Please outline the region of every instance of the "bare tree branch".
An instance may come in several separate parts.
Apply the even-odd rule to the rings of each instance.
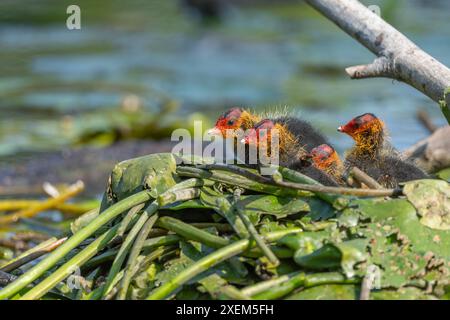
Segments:
[[[372,77],[386,77],[404,82],[412,86],[440,104],[446,117],[450,122],[450,69],[422,50],[405,36],[357,0],[304,0],[316,9],[377,56],[372,64],[350,67],[345,70],[353,80]]]
[[[371,64],[363,65],[359,65],[346,68],[345,70],[349,76],[353,79],[360,79],[378,77],[389,77],[392,73],[390,62],[387,58],[383,57],[379,57],[374,60]]]
[[[350,171],[350,174],[357,180],[361,183],[364,183],[368,188],[373,189],[382,189],[383,187],[374,179],[357,167],[353,167]]]
[[[450,126],[446,126],[438,129],[431,135],[425,139],[422,140],[406,150],[402,154],[402,158],[414,161],[421,168],[429,173],[433,173],[442,169],[450,167]]]

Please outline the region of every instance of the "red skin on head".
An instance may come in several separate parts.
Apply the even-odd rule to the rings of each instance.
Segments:
[[[326,144],[323,144],[311,150],[311,155],[314,161],[322,162],[323,161],[329,158],[335,151],[333,148]]]
[[[264,119],[257,124],[246,134],[243,140],[244,144],[258,145],[260,140],[262,139],[266,140],[268,135],[269,131],[274,128],[274,124],[271,120],[267,119]]]
[[[220,116],[216,122],[215,127],[215,128],[220,130],[221,131],[223,136],[227,135],[226,134],[226,130],[235,130],[240,128],[240,122],[239,120],[243,112],[243,109],[236,107],[234,107],[229,110]]]
[[[345,133],[353,137],[354,135],[355,134],[366,129],[368,127],[375,121],[379,121],[379,120],[374,114],[368,113],[366,113],[357,117],[356,117],[347,123],[346,125],[338,127],[338,131]]]
[[[340,164],[340,160],[338,155],[334,149],[330,146],[326,144],[321,145],[311,150],[310,155],[315,166],[320,169],[325,171],[333,166]]]

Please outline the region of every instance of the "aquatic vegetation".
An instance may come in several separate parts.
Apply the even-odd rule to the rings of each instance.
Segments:
[[[0,299],[37,299],[51,295],[69,299],[327,299],[337,298],[356,299],[369,297],[373,299],[434,299],[448,296],[450,233],[446,224],[430,225],[425,208],[437,199],[449,201],[450,184],[442,180],[420,180],[405,183],[402,193],[387,198],[374,195],[356,196],[343,188],[324,187],[309,178],[285,168],[279,168],[280,177],[273,179],[261,176],[251,169],[213,164],[211,160],[194,157],[178,157],[171,154],[155,154],[121,162],[113,169],[100,209],[82,216],[72,224],[73,234],[54,251],[13,281],[0,290]],[[438,217],[447,222],[450,214],[447,206],[442,206]],[[421,197],[421,187],[430,190],[430,197]],[[79,272],[75,278],[71,274],[78,268]],[[8,275],[14,276],[14,270],[9,269]],[[363,192],[353,188],[355,194]],[[73,286],[75,279],[79,285]]]

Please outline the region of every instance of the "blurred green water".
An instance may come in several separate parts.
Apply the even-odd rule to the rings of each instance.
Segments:
[[[156,113],[160,105],[172,99],[181,104],[177,114],[183,116],[198,110],[213,118],[222,110],[233,105],[270,109],[287,105],[325,131],[340,150],[350,146],[350,138],[337,134],[335,128],[355,115],[370,111],[382,117],[390,128],[393,144],[402,149],[428,134],[416,121],[415,110],[426,106],[436,124],[444,124],[438,108],[421,94],[403,84],[385,79],[350,81],[343,70],[346,66],[369,62],[374,58],[367,50],[300,1],[269,2],[235,5],[227,9],[220,21],[203,23],[180,5],[180,1],[135,0],[63,1],[1,0],[0,6],[0,156],[14,155],[22,151],[54,150],[71,145],[81,132],[106,126],[111,122],[112,114],[117,115],[125,97],[138,96],[148,115]],[[380,6],[382,16],[443,63],[450,65],[450,30],[448,21],[450,5],[449,1],[389,0],[362,1]],[[69,31],[65,26],[67,5],[76,3],[81,7],[82,29]]]

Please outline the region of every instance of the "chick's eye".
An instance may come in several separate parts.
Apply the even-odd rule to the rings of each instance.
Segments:
[[[236,122],[233,120],[228,120],[227,124],[231,126],[232,125]]]

